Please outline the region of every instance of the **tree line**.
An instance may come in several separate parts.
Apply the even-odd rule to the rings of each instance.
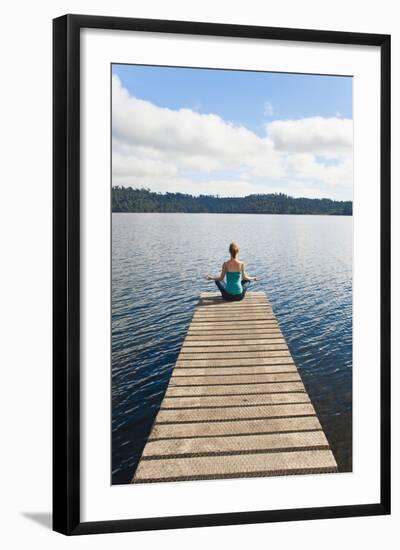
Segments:
[[[321,199],[295,198],[282,193],[264,194],[255,194],[242,197],[221,197],[217,195],[202,195],[196,196],[180,193],[163,193],[153,192],[148,189],[116,186],[112,188],[112,212],[180,213],[238,213],[261,214],[305,214],[328,215],[352,215],[352,201],[337,201],[325,198]]]

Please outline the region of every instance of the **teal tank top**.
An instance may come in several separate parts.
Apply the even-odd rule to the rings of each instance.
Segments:
[[[241,282],[242,276],[242,272],[226,272],[226,290],[229,294],[236,295],[240,294],[244,291],[243,290]]]

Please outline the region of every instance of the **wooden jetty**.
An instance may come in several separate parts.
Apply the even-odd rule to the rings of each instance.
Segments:
[[[337,472],[337,464],[269,302],[264,292],[248,292],[244,300],[239,302],[225,302],[217,292],[202,292],[160,408],[133,479],[132,483],[206,479],[214,479]]]

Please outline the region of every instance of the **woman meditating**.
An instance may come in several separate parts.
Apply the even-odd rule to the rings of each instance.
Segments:
[[[246,272],[244,263],[238,259],[239,250],[239,246],[236,242],[232,242],[229,247],[231,259],[223,263],[221,273],[219,277],[215,277],[210,275],[206,276],[208,280],[214,280],[221,293],[223,299],[227,300],[236,301],[242,300],[251,281],[256,281],[258,278],[249,276]],[[226,276],[226,283],[224,283],[224,279]]]

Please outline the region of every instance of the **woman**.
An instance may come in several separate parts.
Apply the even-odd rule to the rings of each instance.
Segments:
[[[229,247],[231,259],[223,263],[221,273],[219,277],[215,277],[210,275],[206,276],[208,280],[214,280],[223,297],[224,300],[238,301],[243,299],[249,284],[252,281],[256,281],[258,278],[249,276],[246,272],[244,263],[238,259],[239,250],[239,246],[236,242],[232,242]],[[226,276],[226,283],[223,282]]]

